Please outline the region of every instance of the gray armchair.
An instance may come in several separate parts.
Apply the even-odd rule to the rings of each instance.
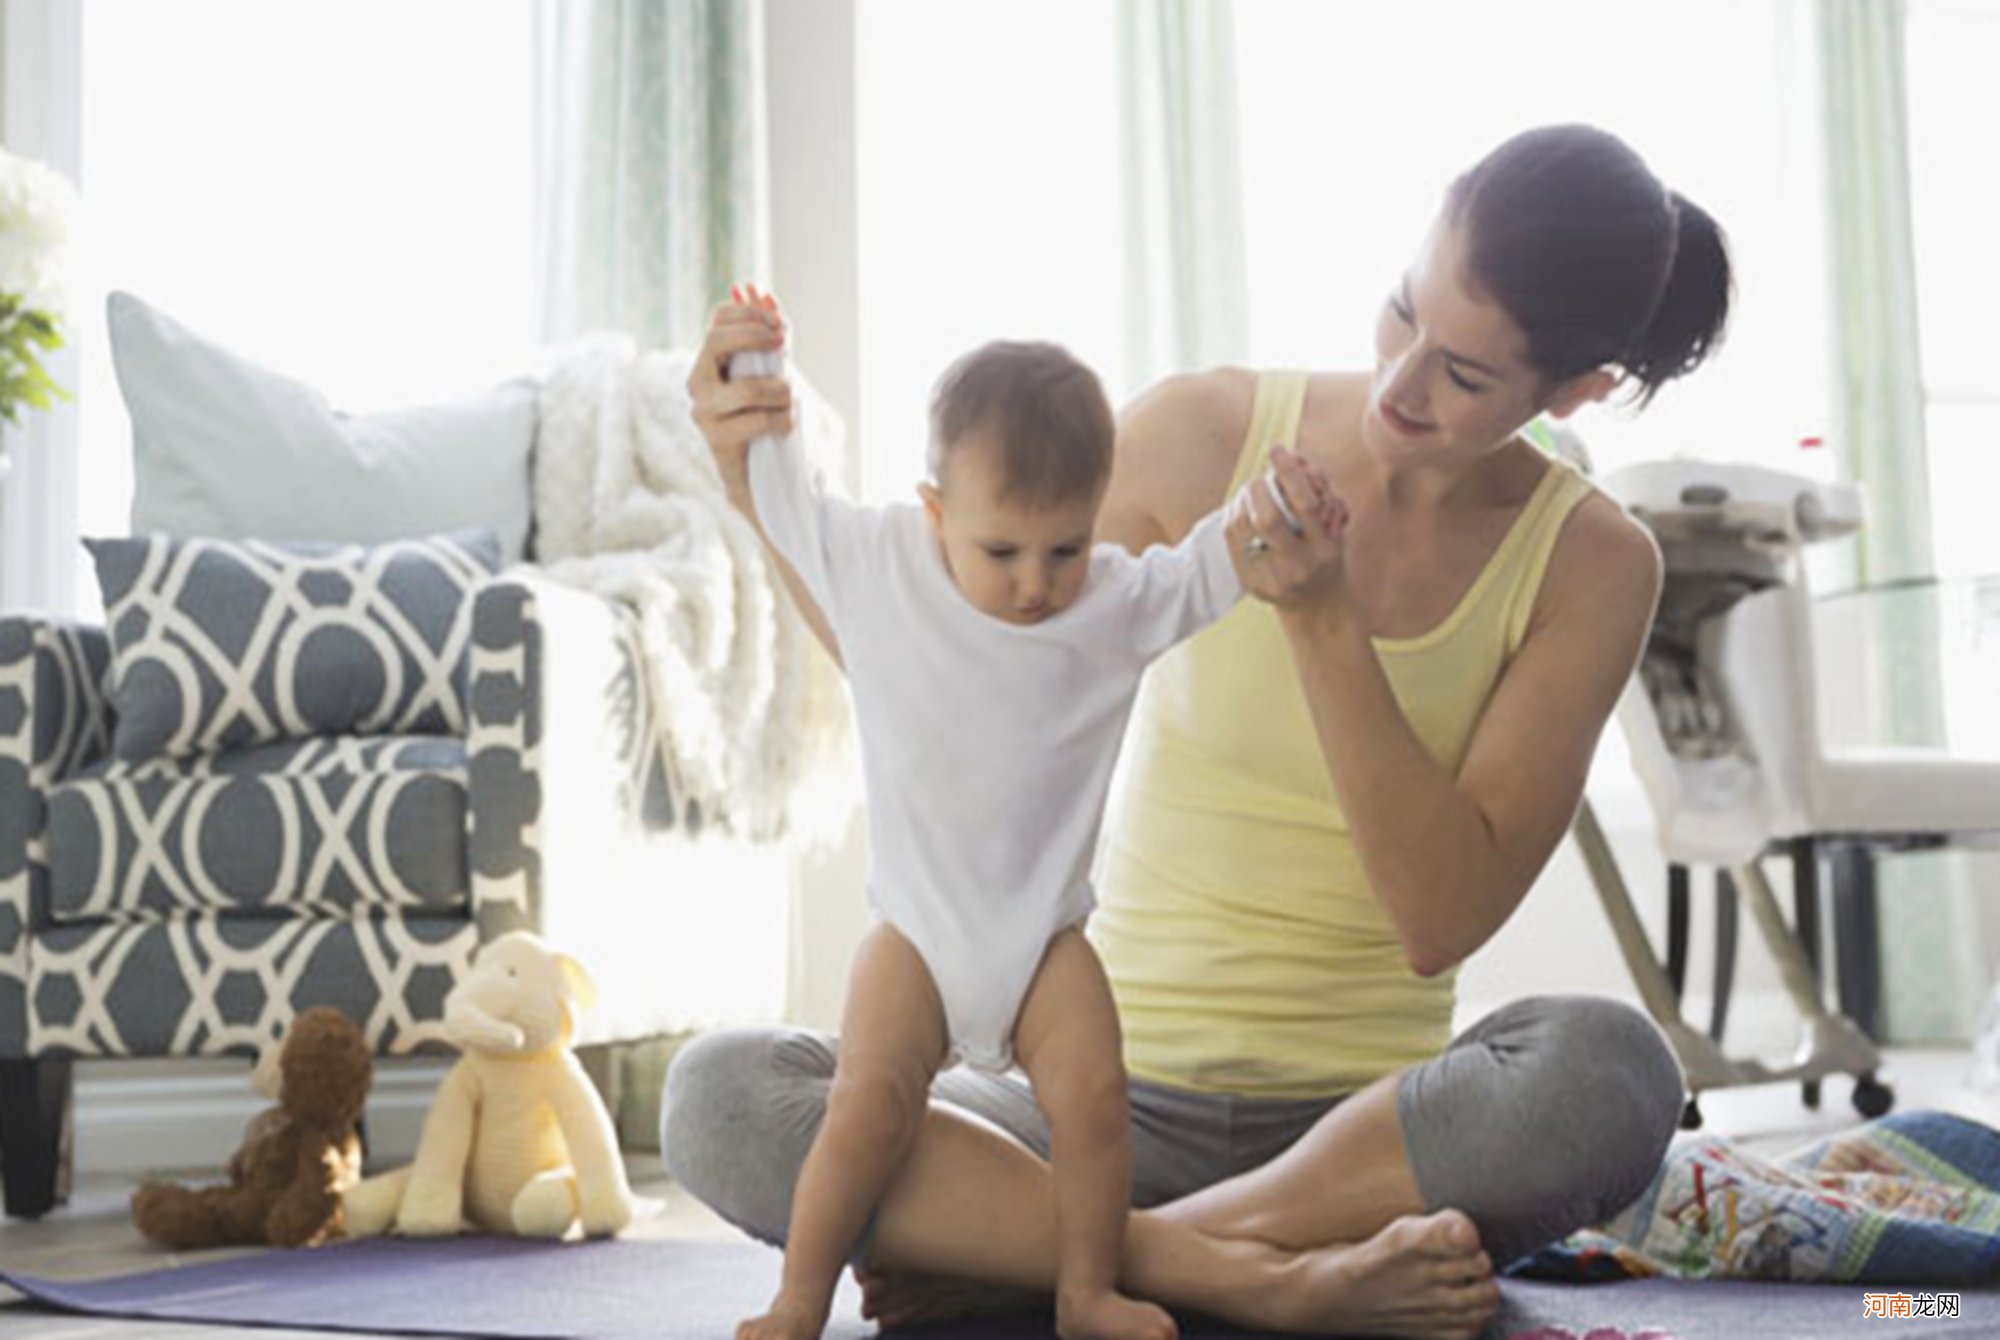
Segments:
[[[516,927],[549,929],[552,898],[561,901],[560,943],[585,963],[616,962],[586,1041],[636,1037],[684,1026],[655,982],[632,970],[636,888],[685,883],[689,844],[663,832],[672,823],[631,618],[604,601],[516,568],[487,581],[475,594],[465,736],[336,737],[136,764],[110,757],[111,711],[103,687],[111,656],[103,630],[31,617],[0,618],[0,1140],[8,1215],[39,1217],[65,1195],[75,1059],[253,1054],[307,1006],[336,1005],[360,1023],[378,1053],[398,1056],[438,1045],[442,1001],[481,943]],[[782,974],[783,936],[769,950]]]

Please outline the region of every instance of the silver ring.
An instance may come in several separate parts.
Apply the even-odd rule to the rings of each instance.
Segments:
[[[1261,557],[1271,549],[1270,542],[1260,535],[1254,535],[1242,545],[1243,551],[1247,558],[1255,559]]]

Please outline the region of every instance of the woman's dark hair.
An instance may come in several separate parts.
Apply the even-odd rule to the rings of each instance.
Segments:
[[[1639,387],[1637,402],[1643,406],[1668,381],[1695,369],[1721,341],[1733,288],[1726,238],[1708,213],[1662,184],[1633,150],[1612,134],[1586,125],[1555,125],[1523,132],[1501,144],[1451,185],[1446,198],[1446,221],[1464,228],[1469,277],[1503,307],[1528,336],[1530,362],[1554,382],[1609,364],[1623,369]]]

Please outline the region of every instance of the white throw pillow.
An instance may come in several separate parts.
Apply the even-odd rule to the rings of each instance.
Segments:
[[[108,325],[116,372],[134,431],[133,532],[216,539],[373,544],[484,526],[496,533],[503,563],[524,557],[531,523],[531,458],[536,422],[536,384],[522,377],[458,399],[360,416],[335,411],[320,393],[205,340],[131,294],[115,291],[108,299]]]

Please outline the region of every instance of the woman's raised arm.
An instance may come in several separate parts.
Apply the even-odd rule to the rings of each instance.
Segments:
[[[1461,963],[1504,924],[1535,881],[1575,815],[1599,737],[1641,652],[1659,592],[1661,565],[1652,537],[1601,494],[1579,502],[1560,535],[1525,641],[1506,669],[1478,724],[1456,777],[1430,756],[1406,720],[1364,629],[1337,589],[1279,607],[1332,780],[1372,887],[1388,911],[1413,970],[1431,976]]]

